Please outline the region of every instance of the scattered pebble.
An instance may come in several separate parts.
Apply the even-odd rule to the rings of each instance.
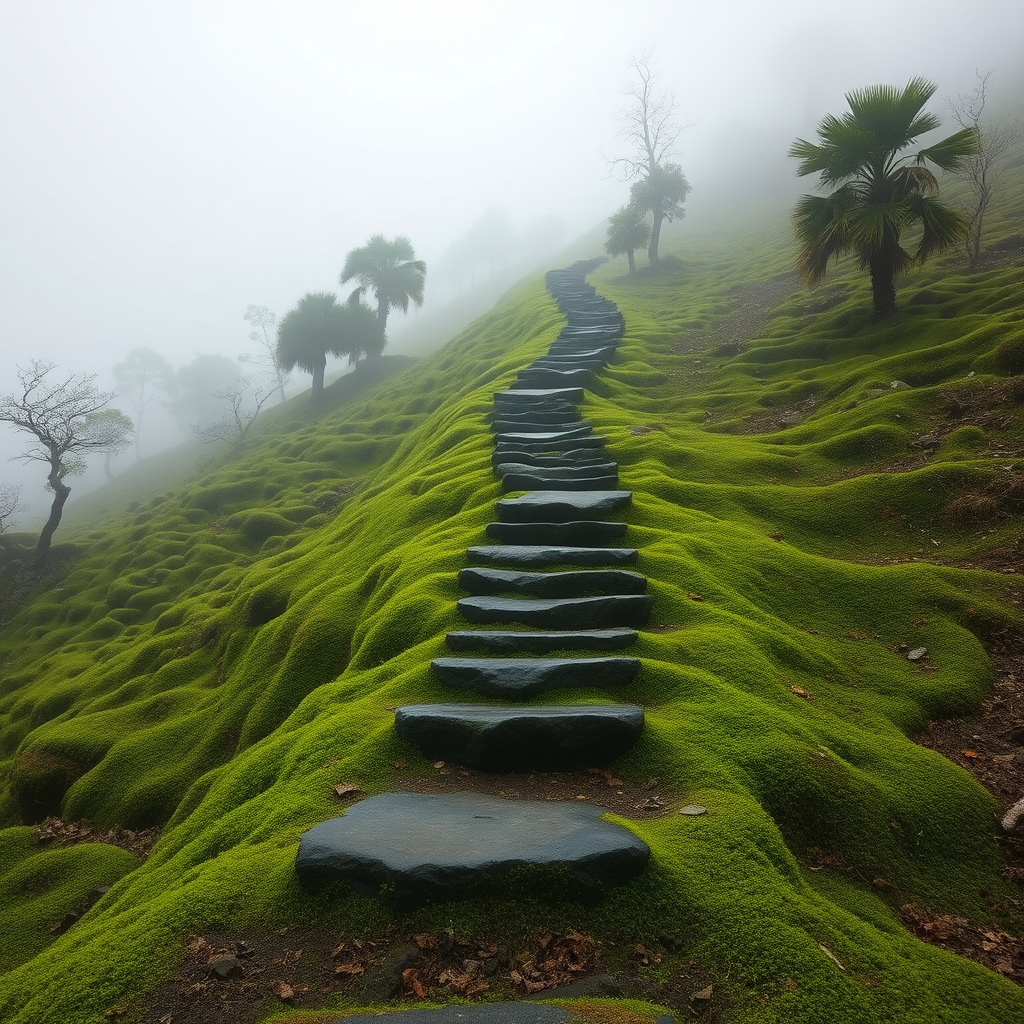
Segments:
[[[679,813],[684,815],[693,816],[700,816],[707,813],[707,807],[697,804],[689,804],[680,808]]]
[[[907,652],[906,657],[908,661],[918,661],[927,656],[929,650],[925,647],[918,647]]]

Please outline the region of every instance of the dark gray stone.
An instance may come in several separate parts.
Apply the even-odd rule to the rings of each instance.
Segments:
[[[488,696],[513,700],[527,697],[552,689],[577,688],[606,688],[626,685],[636,676],[640,663],[634,658],[612,656],[592,658],[436,658],[431,663],[432,670],[445,684],[460,690],[468,690]]]
[[[503,544],[593,546],[610,543],[623,537],[627,530],[626,524],[618,522],[578,520],[564,523],[489,523],[486,528],[487,536]]]
[[[556,424],[533,421],[527,417],[516,419],[497,419],[491,425],[492,431],[499,435],[508,433],[517,434],[540,434],[547,435],[568,434],[572,436],[585,436],[593,432],[593,425],[587,422],[577,419]]]
[[[245,972],[242,962],[235,955],[224,955],[213,960],[209,965],[209,976],[223,980],[243,977]]]
[[[602,630],[550,631],[530,631],[472,630],[450,631],[446,637],[447,646],[452,650],[465,651],[483,650],[506,653],[550,653],[556,651],[583,650],[621,650],[635,643],[638,634],[633,630],[623,628]]]
[[[495,434],[496,445],[498,452],[521,451],[540,453],[548,452],[553,453],[584,449],[601,449],[601,458],[608,458],[603,451],[608,439],[603,435],[587,436],[577,436],[548,440],[542,435],[532,435],[520,433]]]
[[[575,404],[583,400],[583,389],[579,387],[569,387],[565,388],[545,388],[517,390],[494,393],[495,407],[515,406],[520,407],[528,405],[546,402],[563,401]]]
[[[632,495],[630,491],[614,490],[578,492],[569,492],[551,489],[531,491],[517,498],[502,499],[495,503],[499,521],[507,523],[548,523],[577,521],[595,517],[600,517],[625,508],[631,503]]]
[[[502,492],[534,490],[540,488],[556,486],[563,490],[582,491],[608,490],[615,487],[618,482],[617,474],[600,476],[584,476],[576,474],[555,473],[545,476],[528,472],[502,474]]]
[[[553,442],[561,442],[585,438],[593,433],[593,426],[588,423],[584,423],[580,426],[564,429],[537,431],[500,431],[496,433],[495,440],[499,444],[523,443],[530,446]]]
[[[534,360],[527,369],[534,370],[538,369],[564,371],[575,370],[587,370],[597,374],[605,365],[607,360],[599,358],[589,358],[579,355],[570,353],[562,355],[552,355]]]
[[[575,369],[525,368],[518,371],[517,380],[510,386],[514,391],[523,388],[578,386],[583,387],[591,386],[595,378],[593,371],[586,369]]]
[[[429,760],[439,759],[486,771],[559,771],[608,763],[628,751],[639,738],[645,721],[642,708],[629,704],[527,707],[490,707],[468,704],[422,704],[399,707],[396,712],[395,725],[398,736],[416,746]]]
[[[573,447],[557,453],[547,454],[511,448],[497,450],[492,454],[491,463],[495,469],[509,463],[516,463],[533,467],[571,467],[580,465],[617,467],[617,464],[609,460],[607,455],[603,450],[591,448],[577,448]]]
[[[471,563],[490,565],[515,564],[521,566],[548,566],[557,565],[600,566],[634,564],[639,560],[636,548],[580,547],[553,545],[490,545],[470,547],[466,553]]]
[[[643,575],[626,570],[616,569],[591,569],[554,572],[535,572],[484,567],[480,568],[473,567],[460,570],[457,584],[467,592],[474,595],[515,594],[532,597],[556,598],[589,596],[599,594],[637,594],[646,592],[647,580]]]
[[[627,881],[644,869],[649,857],[648,846],[626,829],[602,821],[600,808],[581,804],[540,801],[510,801],[471,793],[436,795],[393,793],[364,800],[352,806],[345,815],[325,821],[302,835],[295,864],[299,882],[314,893],[331,881],[346,881],[359,894],[376,896],[385,885],[393,902],[402,904],[470,896],[473,883],[502,876],[519,868],[554,869],[576,887],[590,890]]]
[[[643,626],[649,617],[652,601],[650,594],[637,595],[620,595],[567,599],[527,599],[483,596],[462,598],[458,602],[458,610],[467,621],[480,624],[511,624],[515,623],[547,629],[580,629],[622,626],[638,628]]]
[[[500,476],[526,474],[544,478],[555,479],[588,478],[598,475],[617,476],[618,467],[616,463],[611,461],[598,462],[594,461],[579,462],[574,461],[560,461],[557,465],[539,466],[526,462],[521,463],[507,462],[497,464],[496,471]]]
[[[578,410],[574,408],[570,408],[563,412],[557,412],[543,411],[539,409],[521,412],[513,411],[504,411],[491,417],[491,428],[493,432],[499,431],[498,423],[525,424],[532,426],[544,426],[552,430],[561,429],[565,423],[577,424],[581,422]],[[507,429],[517,429],[515,426]]]

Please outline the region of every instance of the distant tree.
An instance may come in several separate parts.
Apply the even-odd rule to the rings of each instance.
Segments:
[[[214,397],[218,398],[225,404],[227,411],[221,420],[207,426],[194,428],[196,433],[202,441],[209,443],[219,442],[228,444],[236,450],[242,448],[249,434],[250,429],[262,408],[275,392],[277,388],[265,389],[250,378],[244,378],[235,385],[225,391],[216,393]]]
[[[851,111],[840,117],[826,115],[818,125],[818,144],[797,138],[788,153],[801,161],[797,175],[820,173],[820,187],[834,189],[829,196],[802,196],[793,214],[800,247],[797,268],[804,281],[813,285],[825,275],[830,259],[853,252],[871,277],[875,315],[885,317],[896,313],[895,278],[926,259],[964,240],[968,226],[963,216],[934,197],[938,189],[937,179],[926,163],[951,172],[977,150],[977,129],[965,128],[912,156],[902,154],[920,135],[940,127],[940,120],[923,109],[937,87],[923,78],[914,78],[902,89],[879,84],[846,94]],[[919,228],[915,252],[906,251],[900,238],[911,225]]]
[[[651,229],[647,223],[645,211],[627,204],[611,215],[604,245],[605,252],[611,257],[626,255],[630,274],[636,274],[634,255],[635,250],[645,247],[648,243]]]
[[[361,301],[357,291],[344,303],[339,303],[335,294],[328,292],[310,292],[301,298],[295,307],[281,319],[277,332],[277,355],[281,365],[290,372],[296,366],[312,375],[311,399],[315,403],[322,397],[327,356],[346,357],[353,363],[365,355],[380,354],[384,344],[383,324],[371,308]]]
[[[243,356],[241,361],[254,361],[264,364],[272,371],[277,383],[277,390],[282,404],[286,399],[285,387],[288,377],[277,357],[275,328],[277,316],[267,307],[250,304],[242,317],[256,328],[247,336],[263,350],[255,361]]]
[[[175,418],[180,430],[187,436],[190,430],[205,428],[220,420],[223,414],[223,400],[216,396],[235,387],[243,376],[241,368],[236,361],[222,355],[197,354],[192,361],[176,371],[170,384],[170,397],[165,406]]]
[[[1009,155],[1018,148],[1021,142],[1021,130],[1019,122],[1005,119],[991,123],[985,118],[988,85],[995,71],[991,69],[983,75],[977,72],[978,84],[972,91],[948,102],[954,119],[962,128],[976,130],[978,137],[978,150],[966,159],[955,175],[966,184],[970,198],[964,205],[969,224],[966,240],[966,249],[971,268],[975,268],[979,261],[983,235],[984,218],[993,198],[999,191],[1001,177]]]
[[[678,121],[678,113],[674,96],[656,91],[656,75],[650,66],[650,51],[629,61],[636,78],[625,90],[629,100],[620,115],[620,136],[631,148],[632,152],[609,162],[624,180],[636,182],[631,189],[631,204],[651,212],[653,220],[648,249],[649,262],[653,266],[659,262],[660,235],[663,222],[682,215],[682,203],[690,189],[679,164],[669,164],[667,159],[676,152],[675,146],[682,128]]]
[[[382,332],[386,332],[388,311],[395,308],[407,313],[410,303],[421,308],[424,300],[425,262],[415,259],[415,253],[409,238],[400,236],[390,240],[379,234],[371,237],[367,244],[348,253],[340,277],[341,285],[353,279],[358,280],[357,300],[366,289],[372,289],[377,302],[377,312]]]
[[[137,459],[141,459],[140,438],[146,409],[160,392],[167,395],[172,386],[173,370],[164,358],[152,349],[141,347],[130,351],[124,361],[113,366],[113,374],[118,390],[118,394],[128,399],[134,414],[134,445]]]
[[[476,220],[467,233],[465,240],[469,256],[474,263],[486,265],[489,275],[493,277],[499,268],[507,265],[515,256],[518,241],[516,228],[505,208],[496,206],[488,209]]]
[[[41,532],[36,549],[37,562],[43,566],[48,559],[52,537],[58,526],[71,489],[64,479],[83,472],[89,453],[122,450],[131,443],[132,423],[124,414],[105,408],[114,395],[97,388],[95,375],[68,375],[58,382],[50,379],[56,364],[33,359],[28,368],[18,368],[19,392],[0,397],[0,422],[6,422],[32,437],[19,457],[25,462],[39,461],[47,466],[47,482],[54,495],[48,519]]]
[[[0,535],[11,527],[15,521],[14,517],[24,510],[20,502],[21,486],[8,484],[0,481]]]

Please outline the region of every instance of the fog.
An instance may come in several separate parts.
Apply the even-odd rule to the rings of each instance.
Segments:
[[[408,236],[428,266],[425,313],[469,286],[458,248],[482,224],[500,224],[521,258],[536,258],[592,228],[628,198],[628,186],[609,175],[608,159],[624,152],[617,135],[630,57],[648,49],[662,90],[675,94],[682,124],[677,157],[692,184],[686,223],[705,230],[723,216],[783,215],[807,182],[797,182],[785,153],[794,136],[811,136],[822,114],[845,110],[845,91],[923,74],[940,86],[931,108],[944,115],[941,98],[970,90],[977,70],[997,69],[990,92],[995,103],[1022,87],[1018,68],[1024,49],[1024,6],[1016,0],[885,0],[831,7],[811,2],[700,2],[620,0],[345,2],[62,2],[0,1],[0,325],[0,394],[14,389],[17,365],[38,356],[69,372],[96,372],[109,384],[111,366],[142,345],[180,368],[201,352],[231,357],[254,351],[243,314],[252,303],[282,315],[308,290],[335,289],[345,253],[377,233]],[[47,504],[40,468],[2,462],[0,480],[23,481],[26,501]],[[18,448],[13,430],[0,424],[0,460]],[[388,325],[395,350],[401,350],[402,317],[394,313]],[[167,417],[167,441],[180,438]]]

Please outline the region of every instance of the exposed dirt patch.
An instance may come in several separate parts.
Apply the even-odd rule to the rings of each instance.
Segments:
[[[680,937],[666,933],[628,948],[598,942],[588,935],[572,929],[563,934],[544,932],[510,937],[495,933],[465,936],[452,931],[411,934],[394,927],[373,937],[355,937],[324,929],[288,928],[262,933],[212,933],[185,938],[178,973],[154,991],[139,1018],[143,1024],[253,1024],[275,1010],[337,1006],[342,1001],[407,1008],[427,1000],[445,1002],[455,999],[519,1000],[533,998],[612,996],[642,998],[676,1009],[683,1020],[719,1021],[723,1004],[716,992],[715,977],[677,952]],[[107,1012],[110,1020],[139,1010],[128,1005]]]
[[[102,843],[117,846],[133,853],[142,861],[146,859],[160,833],[158,828],[135,831],[116,826],[104,832],[98,832],[88,825],[80,822],[66,822],[59,818],[50,817],[37,826],[36,844],[54,844],[63,846],[81,843]]]
[[[630,819],[645,820],[668,813],[671,806],[679,801],[677,796],[667,793],[655,777],[642,783],[627,782],[604,770],[594,769],[556,773],[511,773],[491,774],[437,762],[433,774],[403,779],[396,788],[404,791],[429,794],[471,791],[513,800],[532,800],[586,802],[607,811]]]

